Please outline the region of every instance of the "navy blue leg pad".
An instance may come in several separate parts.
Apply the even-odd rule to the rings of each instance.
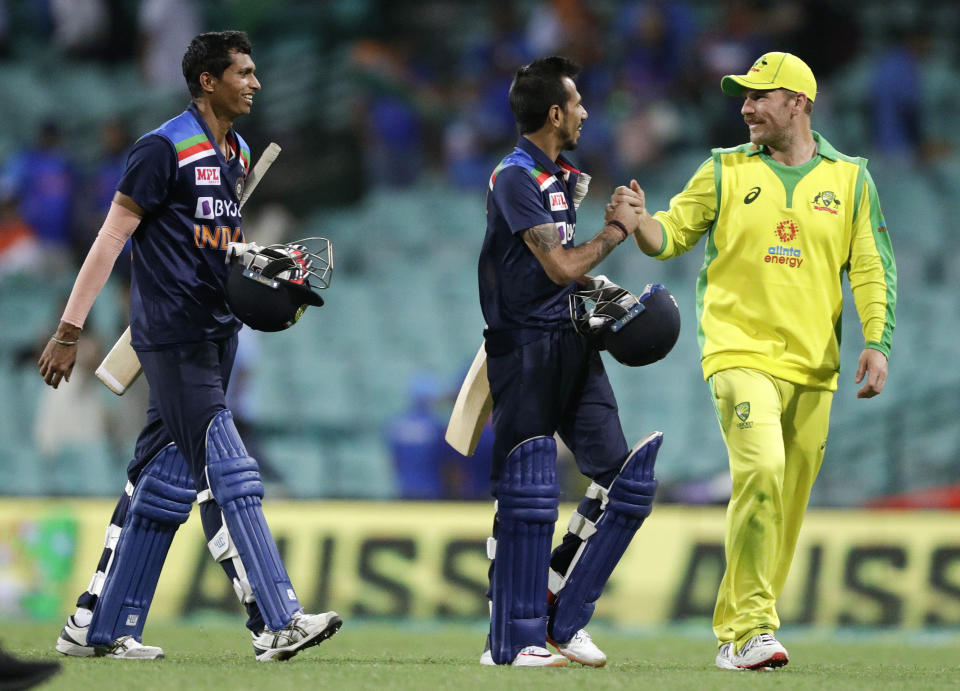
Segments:
[[[248,456],[234,424],[230,410],[223,410],[214,417],[208,428],[206,470],[209,487],[222,511],[226,525],[240,558],[266,625],[273,631],[279,631],[289,623],[294,613],[300,611],[301,607],[263,514],[261,501],[264,491],[256,461]]]
[[[170,444],[160,451],[145,467],[134,489],[102,591],[95,606],[87,644],[105,646],[122,636],[130,635],[140,642],[147,615],[167,553],[176,531],[188,518],[196,495],[193,478],[187,463],[174,444]]]
[[[658,432],[647,437],[632,450],[625,463],[607,491],[607,503],[605,509],[595,523],[595,532],[584,540],[567,573],[564,583],[552,605],[549,626],[550,639],[565,643],[579,630],[586,626],[593,614],[596,602],[614,569],[629,545],[635,533],[650,513],[657,484],[653,471],[657,453],[664,437]]]
[[[556,443],[552,437],[540,436],[518,444],[506,459],[496,488],[497,516],[495,527],[496,551],[492,569],[491,588],[492,609],[490,643],[494,661],[498,664],[510,664],[522,648],[532,645],[544,646],[546,641],[547,607],[547,579],[553,530],[558,514],[559,489],[556,474]]]

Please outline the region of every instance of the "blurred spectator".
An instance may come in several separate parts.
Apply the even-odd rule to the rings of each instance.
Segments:
[[[74,241],[73,212],[76,183],[74,168],[60,149],[60,129],[55,122],[46,122],[40,127],[36,146],[15,153],[7,162],[0,174],[0,194],[19,199],[19,214],[33,231],[43,246],[45,263],[49,269],[55,270],[68,264]]]
[[[7,0],[0,0],[0,59],[5,59],[9,57],[10,53],[9,11],[7,4]]]
[[[41,683],[60,671],[60,663],[56,661],[43,661],[21,660],[0,649],[0,689],[28,689]]]
[[[19,215],[15,198],[0,196],[0,280],[9,273],[19,272],[29,270],[37,266],[40,262],[40,246],[32,230]]]
[[[926,30],[918,26],[895,25],[891,30],[891,37],[875,62],[870,79],[870,99],[867,109],[872,143],[878,153],[911,161],[918,153],[924,141],[922,118],[924,108],[923,61],[928,52],[929,42]]]
[[[453,451],[444,439],[446,424],[433,409],[440,395],[440,387],[435,377],[427,372],[415,375],[410,385],[408,409],[386,421],[384,436],[393,461],[399,497],[403,499],[441,499],[447,495],[444,479],[446,463]]]
[[[80,58],[91,57],[102,54],[104,46],[109,44],[109,33],[110,25],[108,8],[105,0],[49,0],[51,17],[53,22],[53,41],[55,46],[68,56]]]
[[[190,42],[191,38],[202,31],[196,0],[142,0],[137,21],[140,35],[140,64],[142,77],[147,84],[162,91],[183,90],[183,78],[181,63],[184,49]]]

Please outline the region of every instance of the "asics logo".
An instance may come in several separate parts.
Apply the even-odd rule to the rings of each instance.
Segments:
[[[758,185],[752,188],[744,198],[744,204],[750,204],[760,195],[761,189]]]

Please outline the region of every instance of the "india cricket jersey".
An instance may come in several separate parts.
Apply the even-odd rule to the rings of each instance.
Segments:
[[[865,343],[889,356],[895,320],[896,274],[893,252],[876,191],[864,159],[842,155],[814,131],[818,149],[812,161],[796,167],[781,164],[752,144],[714,150],[683,190],[671,200],[669,210],[655,214],[663,229],[663,245],[655,256],[663,260],[687,252],[706,234],[705,259],[697,280],[698,335],[705,379],[717,371],[734,367],[756,368],[791,382],[833,390],[837,386],[842,302],[841,273],[847,272],[862,326]]]
[[[229,241],[243,241],[239,202],[249,165],[249,149],[239,135],[232,131],[227,135],[234,154],[228,162],[217,146],[200,112],[191,104],[185,112],[145,135],[132,148],[118,190],[132,198],[146,212],[133,237],[133,264],[130,305],[132,341],[135,350],[148,350],[178,344],[226,338],[236,333],[241,325],[228,308],[224,297],[229,268],[224,259]]]
[[[496,168],[490,178],[487,199],[487,228],[479,262],[479,283],[481,307],[486,323],[487,353],[495,354],[537,339],[552,330],[573,328],[569,315],[568,297],[576,288],[576,282],[560,287],[550,279],[521,236],[522,231],[541,225],[554,225],[561,244],[566,250],[575,246],[576,211],[572,195],[581,173],[561,156],[555,162],[527,138],[521,136],[517,146]]]

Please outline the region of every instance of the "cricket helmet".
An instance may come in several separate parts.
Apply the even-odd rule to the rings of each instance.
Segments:
[[[638,297],[623,289],[612,292],[606,289],[577,291],[570,296],[571,317],[577,331],[590,337],[600,350],[607,350],[619,363],[633,367],[647,365],[662,359],[668,354],[677,341],[680,329],[680,316],[677,304],[671,293],[662,284],[648,284]]]
[[[234,258],[227,281],[226,294],[228,305],[236,317],[253,329],[270,332],[287,329],[299,320],[308,306],[322,306],[325,302],[317,291],[329,287],[333,268],[333,245],[325,238],[311,237],[284,244],[274,244],[263,247],[250,243],[243,252]]]

